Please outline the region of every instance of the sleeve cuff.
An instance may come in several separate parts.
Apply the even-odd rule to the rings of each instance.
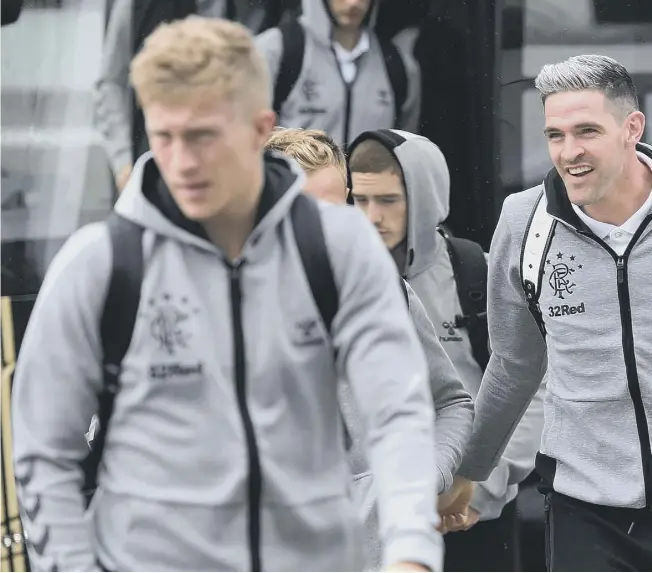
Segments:
[[[488,479],[492,471],[492,469],[487,470],[481,467],[475,466],[472,465],[463,461],[458,470],[456,474],[470,481],[477,482],[482,482]]]
[[[489,505],[496,502],[493,496],[480,484],[476,484],[476,486],[470,506],[474,510],[481,516],[486,512]]]
[[[402,535],[387,544],[384,554],[383,563],[383,569],[400,562],[418,563],[431,571],[443,571],[443,542],[441,534],[433,529],[432,533],[412,533]]]

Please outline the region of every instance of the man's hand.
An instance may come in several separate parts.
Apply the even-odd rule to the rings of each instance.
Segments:
[[[427,572],[430,570],[422,565],[416,563],[410,562],[399,562],[387,568],[386,571],[407,572]]]
[[[132,165],[128,165],[123,167],[115,177],[115,180],[118,192],[121,193],[128,181],[132,171]]]
[[[471,508],[470,507],[468,513],[464,518],[460,519],[455,516],[451,516],[449,515],[442,517],[441,533],[444,534],[457,531],[467,531],[477,524],[481,515]]]
[[[478,523],[480,518],[480,514],[472,508],[469,508],[469,512],[466,523],[463,530],[468,530]]]
[[[445,515],[459,513],[466,515],[468,512],[468,507],[471,501],[475,487],[474,483],[460,476],[456,476],[450,489],[438,497],[438,509],[441,515]]]
[[[469,525],[469,505],[473,496],[475,484],[463,477],[457,476],[449,490],[438,498],[438,509],[441,517],[440,532],[445,533],[470,527],[475,523]]]

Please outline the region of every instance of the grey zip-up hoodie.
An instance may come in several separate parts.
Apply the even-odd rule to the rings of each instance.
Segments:
[[[652,211],[647,216],[621,258],[587,228],[573,210],[561,178],[553,168],[542,185],[506,198],[491,246],[489,285],[489,326],[493,353],[477,400],[474,433],[459,473],[473,480],[485,480],[498,461],[509,438],[547,369],[547,391],[545,397],[545,425],[536,467],[546,482],[557,492],[594,504],[633,508],[652,507],[652,460],[649,435],[652,416],[652,332],[650,322],[652,271]],[[540,304],[547,333],[545,342],[529,309],[521,284],[520,261],[525,230],[533,207],[544,189],[548,213],[559,221],[545,262]],[[652,158],[652,147],[640,144],[637,151]]]
[[[362,568],[361,525],[350,493],[351,481],[337,399],[337,379],[349,379],[366,423],[371,466],[376,477],[384,564],[413,560],[436,570],[441,567],[442,541],[437,531],[434,417],[424,354],[405,306],[394,266],[378,235],[361,213],[346,206],[319,205],[340,302],[329,339],[322,323],[300,261],[288,210],[305,181],[296,163],[277,156],[265,156],[266,178],[256,225],[238,260],[230,267],[220,250],[208,241],[199,226],[184,219],[161,182],[154,161],[146,154],[139,162],[115,210],[145,227],[143,246],[145,269],[138,319],[126,358],[89,520],[84,519],[79,462],[88,452],[84,434],[97,405],[96,395],[101,385],[101,350],[98,327],[111,268],[111,247],[105,223],[92,224],[73,235],[51,264],[29,323],[18,362],[13,397],[14,453],[24,525],[32,543],[31,559],[34,569],[94,571],[97,559],[107,570],[248,571],[258,551],[264,571],[350,571]],[[259,527],[259,545],[249,535]]]
[[[449,215],[450,179],[446,160],[439,148],[427,138],[398,130],[380,130],[363,134],[354,142],[352,149],[369,136],[382,143],[394,154],[402,169],[408,204],[407,236],[402,253],[394,253],[401,274],[405,276],[423,304],[445,350],[459,374],[466,389],[474,399],[478,395],[483,373],[474,358],[467,329],[454,327],[455,317],[462,312],[451,262],[444,239],[436,229]],[[528,410],[497,467],[476,489],[471,506],[480,514],[483,521],[499,517],[504,506],[516,497],[519,483],[533,470],[543,426],[543,388]]]
[[[342,77],[337,59],[332,46],[332,32],[334,21],[327,4],[327,0],[302,0],[303,14],[299,20],[305,31],[305,47],[303,64],[297,82],[282,107],[278,123],[285,127],[311,128],[324,130],[340,144],[345,146],[364,130],[397,127],[414,131],[418,130],[421,91],[419,67],[411,52],[409,41],[394,41],[403,60],[408,81],[407,95],[398,124],[394,124],[394,97],[378,40],[372,30],[377,11],[378,0],[372,0],[367,29],[370,42],[370,50],[360,56],[357,63],[357,75],[349,88]],[[273,27],[256,37],[257,45],[269,66],[272,94],[278,76],[283,51],[281,31]]]
[[[437,492],[442,493],[449,488],[462,458],[463,450],[471,430],[473,421],[473,403],[470,395],[466,392],[454,367],[440,344],[435,330],[414,290],[406,283],[409,311],[427,358],[430,377],[430,386],[435,406],[437,446],[436,456],[440,479]],[[375,488],[365,449],[365,431],[359,408],[353,398],[350,386],[345,383],[340,386],[340,403],[351,439],[349,457],[354,480],[353,493],[360,510],[360,516],[364,520],[366,537],[366,570],[378,570],[381,565],[381,544],[379,539]]]
[[[132,166],[135,160],[132,149],[132,124],[131,91],[129,87],[129,68],[133,54],[132,23],[134,0],[115,0],[111,10],[104,43],[101,68],[94,92],[95,106],[94,120],[96,128],[102,136],[112,171],[116,177],[126,166]],[[239,21],[255,30],[261,19],[262,6],[253,6],[251,1],[235,0],[236,11]],[[223,17],[226,13],[227,0],[197,0],[197,14],[207,17]]]

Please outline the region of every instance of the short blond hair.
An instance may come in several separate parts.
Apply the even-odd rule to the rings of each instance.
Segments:
[[[347,181],[347,169],[345,156],[341,149],[329,135],[323,131],[314,129],[305,129],[276,127],[266,143],[265,150],[275,151],[293,158],[308,174],[328,166],[334,166],[341,172],[345,182]]]
[[[247,28],[238,23],[218,18],[205,18],[193,15],[181,20],[161,24],[147,37],[141,50],[132,60],[130,68],[130,81],[133,86],[140,105],[145,107],[148,103],[174,101],[200,89],[211,89],[218,98],[236,102],[245,99],[248,104],[259,107],[270,107],[271,101],[269,77],[266,63],[257,50],[253,37]]]

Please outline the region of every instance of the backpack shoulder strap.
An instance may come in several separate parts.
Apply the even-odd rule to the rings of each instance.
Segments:
[[[282,54],[279,69],[274,88],[273,110],[280,115],[281,107],[288,98],[298,79],[303,65],[305,46],[305,32],[299,21],[295,18],[290,18],[281,22],[279,28],[282,38]]]
[[[291,215],[295,238],[301,259],[312,294],[326,328],[330,333],[332,323],[338,309],[339,303],[338,294],[333,272],[326,246],[318,203],[312,198],[301,192],[294,200],[291,210]]]
[[[546,333],[545,328],[539,304],[545,262],[556,227],[557,221],[547,213],[547,203],[544,190],[542,191],[531,213],[524,235],[520,260],[520,272],[522,287],[524,291],[528,307],[545,339]]]
[[[113,212],[106,220],[109,231],[112,249],[112,271],[100,324],[100,331],[103,354],[103,386],[98,398],[98,411],[90,432],[92,440],[90,453],[83,464],[85,476],[84,490],[89,500],[96,487],[97,473],[102,456],[108,427],[113,410],[115,397],[119,389],[119,379],[122,361],[130,345],[140,302],[141,286],[143,276],[142,227]]]
[[[487,316],[487,277],[488,269],[484,251],[480,245],[470,240],[450,236],[442,232],[446,240],[463,315],[455,317],[455,328],[467,328],[471,344],[474,358],[484,371],[489,360]]]
[[[408,83],[408,79],[404,60],[395,44],[390,40],[379,37],[379,42],[383,56],[394,99],[394,127],[398,127],[400,123],[403,107],[407,98]]]

